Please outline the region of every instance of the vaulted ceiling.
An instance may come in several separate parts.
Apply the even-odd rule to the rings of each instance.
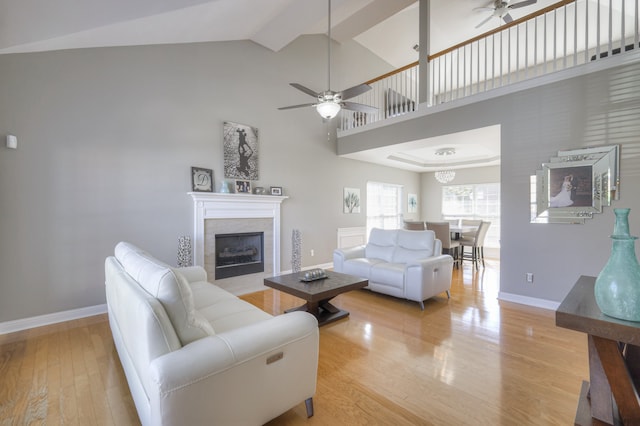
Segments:
[[[104,46],[120,46],[211,41],[250,40],[277,52],[300,35],[327,33],[327,1],[317,0],[84,0],[0,0],[0,54]],[[418,41],[418,0],[332,0],[332,38],[339,43],[354,39],[395,67],[400,67],[418,59],[413,47]],[[431,0],[431,52],[436,52],[498,26],[503,22],[496,17],[479,29],[475,28],[491,12],[473,9],[493,6],[493,0]],[[553,3],[555,0],[540,0],[534,5],[512,11],[513,18],[518,18]]]
[[[277,52],[301,35],[327,33],[327,1],[315,0],[132,0],[0,0],[0,54],[94,47],[183,43],[209,41],[250,40]],[[340,43],[353,39],[393,66],[399,67],[418,60],[418,53],[413,48],[419,41],[419,9],[417,0],[332,0],[332,38]],[[486,164],[495,164],[499,155],[499,142],[486,140],[484,144],[471,147],[467,141],[495,138],[496,130],[485,130],[473,137],[466,132],[457,139],[454,134],[444,140],[424,140],[393,150],[365,153],[359,159],[417,171],[433,170],[440,162],[453,160],[434,157],[433,151],[444,144],[457,147],[457,167],[467,166],[483,150]],[[431,39],[431,52],[436,52],[501,25],[500,18],[491,19],[480,28],[474,28],[492,12],[476,8],[493,7],[493,0],[432,0],[430,17]],[[550,4],[555,0],[540,0],[534,5],[514,10],[510,14],[516,19]],[[389,154],[405,161],[388,161]]]

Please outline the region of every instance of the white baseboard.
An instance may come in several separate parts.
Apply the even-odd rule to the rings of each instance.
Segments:
[[[544,299],[536,298],[503,292],[499,292],[498,297],[499,300],[521,304],[536,307],[556,311],[560,305],[560,302],[557,302]]]
[[[102,314],[107,312],[107,305],[105,304],[93,306],[43,315],[16,320],[8,321],[0,323],[0,334],[5,334],[28,329],[43,326],[72,320],[97,315]]]

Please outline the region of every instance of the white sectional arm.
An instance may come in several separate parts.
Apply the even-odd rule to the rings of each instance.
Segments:
[[[442,251],[442,244],[441,240],[437,239],[435,239],[434,244],[434,251],[433,256],[439,256],[443,254]]]
[[[441,254],[443,255],[438,255],[423,259],[408,262],[406,265],[406,268],[418,266],[416,267],[427,268],[432,267],[435,265],[451,264],[452,267],[453,263],[453,260],[452,256],[445,254]]]
[[[451,285],[453,264],[453,258],[449,255],[440,255],[421,260],[415,261],[408,263],[405,268],[405,297],[410,300],[422,301],[438,294],[446,291],[448,296]]]
[[[154,425],[200,424],[227,424],[260,425],[300,402],[313,396],[315,392],[319,349],[318,325],[315,317],[305,312],[292,312],[258,323],[198,340],[153,360],[150,365],[151,379],[154,383],[154,393],[149,395]]]
[[[360,258],[365,257],[365,244],[360,246],[340,249],[334,249],[333,256],[334,270],[338,272],[342,272],[343,270],[344,261],[351,259]]]
[[[184,276],[189,283],[207,281],[207,272],[203,267],[199,266],[191,266],[185,267],[176,268],[177,271]]]

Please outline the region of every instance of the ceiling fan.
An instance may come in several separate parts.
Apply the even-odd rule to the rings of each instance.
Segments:
[[[330,88],[331,78],[331,0],[328,0],[328,79],[327,90],[320,92],[316,92],[298,83],[290,83],[291,86],[303,92],[316,98],[318,102],[290,106],[278,108],[280,110],[292,109],[311,106],[316,108],[317,111],[323,118],[328,120],[334,118],[342,108],[359,112],[368,113],[373,113],[377,112],[377,108],[358,103],[350,102],[344,102],[349,99],[373,89],[369,84],[361,84],[339,92],[332,91]]]
[[[520,2],[509,4],[509,1],[495,0],[494,3],[494,7],[484,7],[474,8],[473,10],[491,11],[493,13],[491,15],[477,25],[475,28],[479,28],[485,24],[494,17],[501,19],[506,23],[509,23],[513,21],[513,19],[509,13],[511,9],[515,9],[532,5],[538,2],[535,0],[525,0]]]

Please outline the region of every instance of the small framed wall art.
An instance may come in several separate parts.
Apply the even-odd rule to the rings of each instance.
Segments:
[[[251,193],[251,182],[247,180],[236,180],[235,182],[236,192],[239,193]]]
[[[343,194],[343,212],[350,214],[356,213],[360,213],[360,188],[351,188],[345,187]]]
[[[271,186],[270,189],[271,195],[275,195],[280,196],[282,195],[282,187],[275,186]]]
[[[408,205],[407,212],[410,213],[416,213],[417,211],[417,203],[418,205],[417,198],[417,194],[408,194]]]
[[[213,171],[210,169],[201,168],[197,167],[191,167],[192,187],[192,192],[213,192],[214,185],[213,182]]]

